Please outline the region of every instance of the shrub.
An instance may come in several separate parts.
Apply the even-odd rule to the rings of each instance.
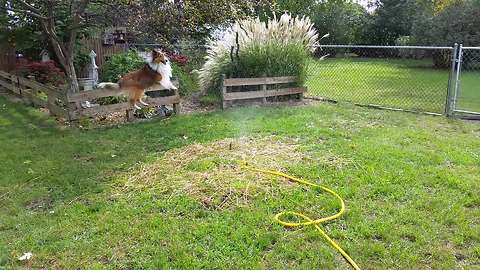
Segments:
[[[402,58],[409,59],[422,59],[426,54],[427,53],[423,50],[415,49],[398,49],[398,56]],[[407,46],[412,45],[411,37],[409,36],[401,36],[395,40],[395,45],[398,46]]]
[[[137,51],[131,50],[131,51],[124,53],[114,55],[103,65],[101,77],[102,81],[109,82],[116,82],[124,75],[132,71],[142,68],[145,64],[145,60],[139,55]]]
[[[198,85],[196,76],[184,70],[184,67],[174,63],[172,65],[172,73],[175,78],[179,81],[179,94],[183,96],[189,95],[190,94],[198,90]]]
[[[213,89],[217,90],[223,72],[230,76],[245,76],[250,77],[290,75],[297,76],[304,73],[305,63],[309,51],[314,51],[313,47],[317,42],[318,35],[309,18],[305,17],[292,17],[288,14],[283,14],[279,20],[275,17],[265,23],[261,22],[259,18],[243,20],[236,23],[225,32],[221,39],[214,41],[210,39],[207,49],[206,62],[199,72],[199,81],[201,88],[204,92]]]
[[[54,61],[48,61],[46,62],[27,62],[23,64],[16,67],[19,71],[21,75],[25,76],[29,75],[33,76],[35,80],[41,83],[45,84],[49,84],[57,86],[65,83],[65,76],[62,70],[56,66]]]

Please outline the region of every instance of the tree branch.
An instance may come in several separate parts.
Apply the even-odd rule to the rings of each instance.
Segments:
[[[33,5],[27,3],[27,2],[20,0],[18,0],[18,3],[25,7],[27,9],[31,11],[32,12],[39,14],[41,13],[41,11],[33,6]]]
[[[73,17],[72,20],[72,24],[70,28],[69,38],[69,42],[67,46],[68,53],[72,55],[73,55],[73,53],[75,42],[77,37],[78,27],[81,21],[82,17],[81,17],[90,2],[90,0],[82,0],[78,5],[77,7],[73,7],[72,13]]]
[[[29,15],[36,18],[43,20],[47,20],[48,18],[44,16],[30,10],[20,9],[8,7],[2,7],[4,6],[0,7],[1,10],[5,10],[9,11],[16,12],[23,14]]]

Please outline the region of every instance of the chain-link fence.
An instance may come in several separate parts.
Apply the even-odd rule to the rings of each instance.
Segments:
[[[307,96],[330,100],[351,102],[356,104],[418,112],[453,115],[480,115],[480,47],[464,47],[456,44],[450,47],[406,46],[331,45],[321,45],[316,48],[314,56],[308,63],[306,83],[308,90]],[[199,45],[183,46],[168,49],[169,51],[188,58],[188,64],[185,68],[189,72],[202,66],[206,52],[205,46]],[[143,51],[163,46],[160,44],[131,44],[131,48]]]
[[[307,85],[310,96],[331,99],[337,101],[347,101],[359,104],[424,112],[445,113],[445,102],[448,88],[453,47],[388,46],[323,45],[317,48],[315,53],[316,58],[310,62],[308,70]]]
[[[480,47],[459,47],[461,48],[458,54],[461,69],[457,70],[458,74],[458,80],[455,94],[454,112],[463,115],[475,115],[480,116]]]

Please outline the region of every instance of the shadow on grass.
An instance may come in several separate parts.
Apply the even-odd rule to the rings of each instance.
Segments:
[[[12,132],[13,128],[18,129],[22,129],[26,132],[33,130],[42,128],[46,131],[56,130],[56,124],[53,118],[48,117],[45,113],[38,111],[19,103],[14,103],[8,102],[4,97],[0,96],[0,129],[2,132],[2,137],[6,133]]]
[[[27,205],[34,197],[45,198],[52,202],[69,201],[85,194],[101,192],[112,176],[127,170],[136,164],[144,162],[157,156],[167,150],[196,142],[205,142],[235,135],[228,121],[220,119],[217,114],[205,115],[201,117],[183,116],[143,123],[125,125],[120,128],[116,127],[82,130],[70,128],[60,130],[53,119],[35,109],[12,103],[0,97],[0,140],[2,147],[0,154],[0,191],[5,190],[10,194],[6,199],[17,205]],[[37,195],[28,195],[29,191]]]
[[[221,112],[177,116],[140,123],[128,124],[122,126],[84,130],[70,128],[60,129],[53,119],[35,109],[0,99],[0,140],[2,147],[0,154],[0,193],[4,190],[10,192],[3,204],[12,207],[24,207],[33,200],[47,200],[53,204],[71,201],[79,197],[104,191],[115,176],[121,175],[137,164],[148,164],[168,150],[194,143],[206,143],[230,137],[249,136],[260,133],[291,132],[290,128],[305,128],[302,124],[295,120],[283,127],[279,127],[279,123],[285,123],[285,117],[289,117],[296,108],[243,108]],[[266,126],[266,121],[272,124]]]

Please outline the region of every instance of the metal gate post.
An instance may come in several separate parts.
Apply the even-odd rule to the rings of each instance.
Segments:
[[[456,69],[458,69],[458,47],[459,47],[458,43],[454,43],[453,51],[451,63],[451,71],[449,75],[449,76],[446,101],[445,108],[445,113],[447,117],[452,117],[455,109],[455,98],[454,100],[456,85],[457,85],[456,80]]]
[[[460,76],[462,68],[463,58],[463,44],[460,44],[459,47],[458,52],[457,63],[457,67],[455,81],[455,85],[453,99],[453,111],[451,112],[455,113],[457,106],[456,106],[458,98],[458,94],[461,87],[460,82]]]
[[[452,100],[453,98],[452,105],[452,114],[453,116],[457,108],[456,106],[458,97],[458,94],[461,87],[460,82],[460,76],[462,68],[463,58],[463,44],[460,44],[458,48],[458,56],[456,62],[457,64],[455,76],[455,84]]]

